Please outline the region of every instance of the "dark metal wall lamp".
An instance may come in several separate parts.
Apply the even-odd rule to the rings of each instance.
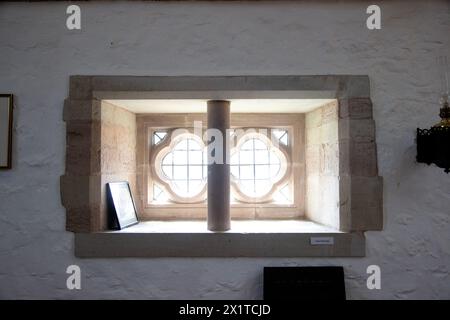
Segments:
[[[440,61],[444,68],[442,83],[443,91],[441,102],[441,106],[440,113],[441,121],[429,129],[417,129],[417,162],[424,163],[429,165],[433,163],[439,167],[444,168],[446,173],[450,173],[450,114],[448,80],[447,69],[447,59],[441,57]]]
[[[450,109],[448,101],[444,101],[440,113],[440,115],[442,120],[436,125],[429,129],[417,129],[417,162],[424,163],[429,165],[433,163],[439,167],[444,168],[446,173],[450,173]]]

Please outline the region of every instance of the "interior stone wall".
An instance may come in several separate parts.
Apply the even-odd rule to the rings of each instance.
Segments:
[[[352,99],[339,99],[338,127],[339,147],[339,168],[340,230],[347,231],[382,230],[384,221],[383,212],[383,177],[378,175],[377,147],[375,122],[373,118],[373,106],[370,98],[356,98]]]
[[[136,190],[136,115],[133,113],[104,101],[96,100],[77,100],[68,98],[65,102],[63,118],[66,123],[67,136],[66,141],[66,166],[65,173],[61,178],[61,193],[62,203],[67,211],[66,230],[76,232],[96,232],[108,229],[106,194],[106,184],[110,182],[128,181],[133,194]]]
[[[100,218],[101,216],[100,230],[107,230],[106,184],[110,182],[128,181],[133,194],[136,195],[136,137],[137,133],[136,120],[136,114],[106,102],[101,100],[101,146],[100,152],[101,156],[101,209]]]
[[[13,142],[13,170],[0,171],[0,298],[148,298],[195,298],[250,299],[262,297],[262,271],[264,266],[344,265],[347,297],[355,299],[377,299],[450,298],[449,276],[450,272],[450,193],[450,178],[441,169],[415,162],[415,128],[431,126],[438,121],[439,77],[436,56],[450,53],[450,16],[448,0],[422,1],[396,0],[379,2],[382,12],[382,30],[369,30],[365,27],[366,9],[373,1],[353,1],[192,3],[134,2],[80,2],[82,13],[82,28],[79,32],[66,30],[66,2],[0,3],[0,91],[15,93],[15,118]],[[382,231],[366,232],[366,258],[246,258],[224,259],[217,258],[123,259],[76,259],[73,253],[73,233],[65,231],[65,210],[61,204],[59,177],[65,172],[66,124],[62,119],[64,99],[68,96],[69,76],[74,74],[137,75],[253,75],[364,74],[370,77],[377,143],[378,171],[384,178],[384,227]],[[66,289],[66,267],[72,264],[80,265],[82,273],[82,290]],[[381,290],[367,290],[367,267],[373,263],[381,267]],[[81,189],[77,197],[83,197],[86,191]]]
[[[305,117],[305,128],[306,142],[305,146],[306,164],[306,204],[305,213],[307,218],[311,220],[334,228],[340,230],[340,170],[339,153],[338,102],[334,101],[307,113]]]

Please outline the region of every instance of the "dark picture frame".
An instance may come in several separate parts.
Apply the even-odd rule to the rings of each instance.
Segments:
[[[263,295],[265,300],[337,300],[339,301],[346,300],[346,294],[344,276],[344,268],[341,266],[308,266],[306,267],[264,267]]]
[[[13,107],[14,101],[13,94],[0,94],[0,170],[11,169],[12,167],[12,142],[13,120]]]
[[[138,219],[137,212],[135,204],[130,187],[128,182],[124,181],[119,182],[115,182],[107,183],[107,193],[108,215],[108,220],[109,228],[115,230],[120,230],[136,224],[139,222]]]

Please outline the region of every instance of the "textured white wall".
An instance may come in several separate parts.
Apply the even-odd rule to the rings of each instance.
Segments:
[[[371,3],[362,1],[316,1],[299,3],[82,3],[82,31],[70,31],[65,28],[65,3],[0,3],[0,91],[14,93],[16,97],[13,170],[0,173],[0,298],[261,298],[262,266],[327,265],[344,265],[346,273],[348,298],[450,298],[450,176],[437,168],[415,163],[415,127],[429,127],[437,121],[439,84],[435,56],[450,53],[450,9],[448,1],[381,1],[383,28],[377,32],[365,29],[365,9]],[[69,74],[90,75],[203,75],[368,74],[371,80],[377,135],[380,174],[385,178],[385,231],[367,233],[367,257],[362,259],[118,259],[78,260],[73,255],[73,234],[64,231],[64,213],[59,194],[59,176],[64,172],[65,134],[62,112],[63,102],[68,93]],[[65,289],[65,269],[70,264],[80,264],[82,271],[82,290],[76,292]],[[366,266],[377,263],[382,269],[382,290],[366,290]]]

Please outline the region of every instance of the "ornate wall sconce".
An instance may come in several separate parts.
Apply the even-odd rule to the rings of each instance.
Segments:
[[[439,167],[444,168],[446,173],[450,173],[450,117],[449,94],[447,67],[447,61],[446,57],[441,57],[438,64],[443,65],[444,69],[442,82],[443,92],[441,100],[441,106],[440,113],[441,121],[429,129],[417,129],[417,162],[424,163],[429,165],[433,163]]]
[[[436,164],[439,168],[444,168],[446,173],[450,173],[450,107],[449,107],[448,98],[442,103],[442,107],[440,113],[441,121],[430,129],[417,129],[417,161],[423,163],[430,165],[432,163]]]

